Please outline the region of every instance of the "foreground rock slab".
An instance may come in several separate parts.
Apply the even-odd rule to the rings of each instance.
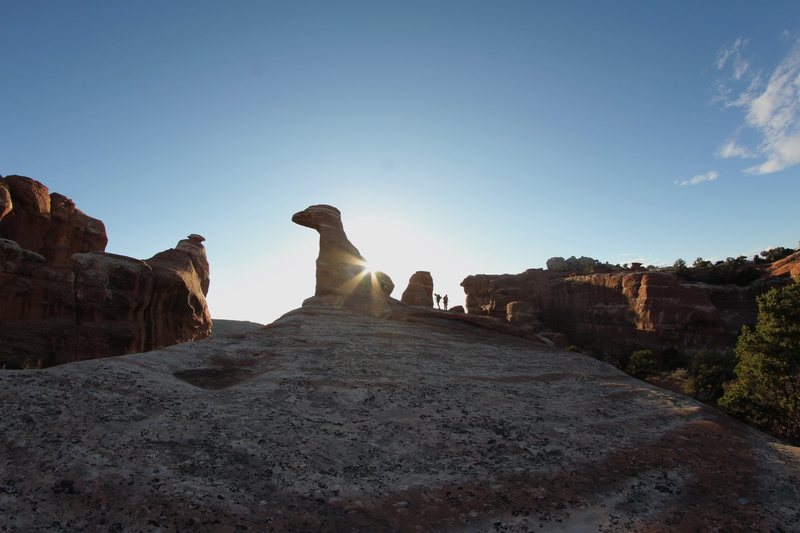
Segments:
[[[69,364],[44,370],[0,371],[0,528],[14,531],[259,530],[386,531],[492,530],[513,531],[684,531],[793,530],[800,521],[800,450],[770,438],[692,400],[640,382],[595,359],[552,349],[455,320],[429,318],[426,323],[391,321],[310,304],[260,330],[178,345],[159,351]]]

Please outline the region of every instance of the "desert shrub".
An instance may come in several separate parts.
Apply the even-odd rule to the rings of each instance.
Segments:
[[[783,247],[777,247],[762,251],[761,250],[760,254],[765,260],[767,262],[773,262],[782,259],[795,252],[795,250],[789,248]]]
[[[738,362],[734,370],[738,380],[726,390],[718,404],[735,415],[794,443],[800,444],[800,278],[796,278],[794,283],[786,287],[773,289],[758,297],[758,318],[755,328],[743,327],[736,346]]]
[[[735,377],[734,368],[736,364],[735,356],[729,351],[718,352],[714,351],[705,351],[697,353],[688,369],[688,376],[684,386],[684,391],[698,399],[707,402],[716,402],[724,393],[723,385]]]
[[[710,261],[702,259],[704,258],[699,257],[693,262],[692,267],[695,268],[709,268],[713,266],[715,265]]]
[[[645,349],[632,352],[625,370],[629,374],[640,379],[653,375],[659,372],[660,368],[660,362],[651,350]]]

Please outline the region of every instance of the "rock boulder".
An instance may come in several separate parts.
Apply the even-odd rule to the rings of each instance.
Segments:
[[[13,175],[3,178],[0,188],[0,212],[6,211],[5,215],[0,217],[0,237],[15,241],[23,248],[43,255],[51,264],[68,262],[73,253],[104,251],[108,240],[103,222],[83,214],[71,200],[57,193],[50,194],[48,188],[40,182],[27,177]]]
[[[401,298],[401,302],[408,305],[428,307],[433,307],[433,280],[430,272],[424,271],[417,271],[410,277],[408,285]]]

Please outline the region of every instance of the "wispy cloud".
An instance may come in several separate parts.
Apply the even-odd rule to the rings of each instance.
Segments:
[[[681,187],[689,185],[696,185],[704,182],[715,181],[719,176],[719,172],[712,170],[704,174],[695,175],[691,178],[687,180],[679,181],[675,181],[674,184]]]
[[[731,68],[733,76],[737,80],[741,79],[748,70],[750,66],[749,62],[743,57],[743,51],[750,40],[739,37],[730,45],[722,48],[718,51],[715,66],[718,70],[723,70],[727,65]]]
[[[720,146],[716,153],[717,156],[723,158],[732,158],[736,157],[743,158],[747,158],[754,157],[752,151],[745,146],[740,144],[733,140],[731,140]]]
[[[717,155],[721,157],[760,157],[765,159],[760,163],[743,170],[750,174],[769,174],[800,164],[800,39],[795,38],[788,53],[767,77],[752,71],[749,62],[742,56],[748,41],[739,37],[732,45],[722,48],[718,53],[714,66],[719,70],[729,71],[729,80],[717,82],[715,100],[723,103],[725,107],[741,108],[744,114],[744,123],[740,129],[751,129],[758,134],[760,141],[756,147],[748,147],[731,138],[717,150]],[[747,86],[738,92],[732,87],[733,83]]]

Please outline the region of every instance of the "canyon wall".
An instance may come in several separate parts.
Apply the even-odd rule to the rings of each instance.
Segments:
[[[31,365],[46,366],[70,361],[145,351],[208,336],[211,330],[211,320],[205,299],[209,285],[209,267],[201,235],[191,235],[172,249],[162,252],[145,261],[104,252],[108,239],[102,222],[84,214],[66,197],[49,191],[41,182],[21,176],[0,177],[0,366],[11,368]]]
[[[531,331],[555,330],[566,334],[572,342],[601,354],[618,355],[645,348],[661,353],[669,350],[689,355],[705,349],[722,349],[733,346],[742,326],[755,323],[757,313],[756,296],[772,288],[789,282],[791,273],[800,266],[800,251],[780,262],[761,267],[759,278],[747,285],[694,283],[685,282],[673,273],[654,271],[631,271],[581,274],[535,269],[516,274],[468,276],[461,284],[465,291],[468,313],[500,317]]]

